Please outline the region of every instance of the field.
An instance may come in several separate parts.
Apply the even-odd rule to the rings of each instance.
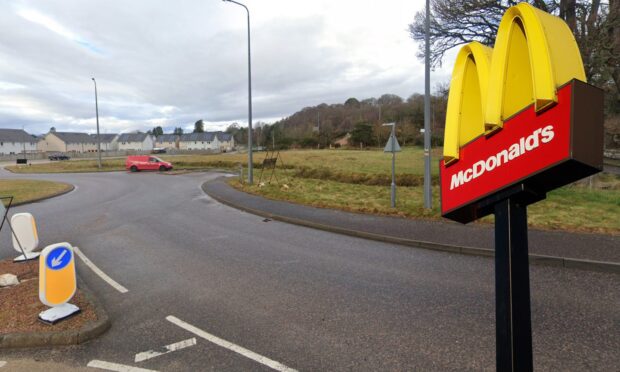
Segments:
[[[382,214],[416,218],[441,219],[439,208],[439,193],[436,161],[441,157],[438,151],[433,153],[433,210],[423,209],[423,151],[409,148],[397,155],[396,168],[397,182],[397,200],[395,209],[390,208],[390,167],[391,156],[380,151],[306,151],[284,152],[282,157],[286,169],[276,171],[279,181],[272,180],[271,185],[263,180],[259,186],[260,169],[255,170],[253,186],[241,184],[236,180],[230,181],[233,186],[248,192],[274,199],[285,200],[318,207],[335,208],[356,212]],[[587,180],[555,190],[547,195],[547,199],[530,207],[528,215],[530,225],[537,228],[613,234],[620,234],[620,177],[608,174],[594,176],[591,189]],[[493,222],[493,216],[482,219],[482,223]]]
[[[50,196],[57,195],[66,191],[70,190],[72,186],[64,183],[36,180],[14,180],[0,179],[0,196],[14,196],[13,204],[20,204]]]
[[[267,171],[261,176],[261,165],[266,155],[265,151],[254,153],[254,186],[242,185],[235,179],[230,182],[233,186],[248,192],[275,199],[285,200],[308,205],[366,213],[373,213],[414,218],[441,219],[439,211],[438,172],[437,162],[442,155],[439,149],[433,150],[433,210],[423,209],[423,151],[419,148],[405,148],[396,156],[397,200],[395,209],[390,208],[391,155],[379,150],[305,150],[283,151],[274,177],[268,182],[272,172]],[[530,225],[539,228],[615,234],[620,234],[620,177],[608,174],[599,174],[593,178],[592,186],[586,181],[563,187],[548,194],[547,199],[530,207],[528,216]],[[190,155],[160,156],[163,160],[171,161],[176,169],[200,170],[205,169],[227,169],[237,172],[241,163],[247,175],[247,154],[220,154],[216,155]],[[11,167],[11,171],[32,173],[49,172],[98,172],[96,160],[37,164],[22,168]],[[111,159],[103,161],[104,171],[124,170],[124,159]],[[493,217],[486,217],[482,222],[491,222]]]

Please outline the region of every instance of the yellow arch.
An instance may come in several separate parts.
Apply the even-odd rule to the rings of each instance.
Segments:
[[[491,68],[491,78],[489,87],[485,119],[485,131],[489,133],[502,128],[505,120],[533,103],[537,112],[557,102],[556,88],[573,79],[586,80],[582,60],[574,36],[564,21],[525,3],[521,3],[508,9],[501,20],[493,53]]]
[[[472,42],[462,47],[457,56],[451,80],[448,101],[444,139],[444,158],[445,164],[458,160],[460,147],[485,132],[485,123],[484,118],[487,100],[492,49],[477,42]]]

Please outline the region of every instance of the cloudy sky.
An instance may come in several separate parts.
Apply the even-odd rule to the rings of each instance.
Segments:
[[[144,130],[160,125],[169,130],[177,125],[190,129],[196,120],[203,119],[209,130],[223,129],[233,121],[247,126],[247,27],[245,10],[237,5],[216,0],[2,0],[0,4],[0,128],[23,128],[34,134],[45,133],[53,125],[57,130],[93,132],[95,127],[94,88],[91,76],[97,79],[101,131],[109,133]],[[407,33],[407,26],[424,4],[424,0],[244,0],[251,13],[253,108],[254,121],[271,122],[290,115],[304,107],[325,103],[343,103],[349,96],[361,99],[391,93],[406,97],[416,92],[423,93],[424,67],[415,57],[417,46]],[[447,80],[452,61],[446,61],[443,68],[433,72],[433,83]]]

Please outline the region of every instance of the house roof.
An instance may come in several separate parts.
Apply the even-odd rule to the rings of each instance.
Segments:
[[[66,143],[96,143],[96,140],[92,138],[89,134],[85,133],[71,132],[50,132],[50,134],[53,134]]]
[[[230,141],[232,138],[232,134],[223,132],[217,132],[217,134],[216,134],[219,141]]]
[[[216,136],[219,141],[231,141],[232,135],[228,133],[222,132],[205,132],[203,133],[189,133],[181,135],[180,141],[213,141]]]
[[[157,143],[171,142],[175,142],[179,136],[175,134],[162,134],[164,135],[159,135],[156,140]]]
[[[148,134],[146,133],[124,133],[119,135],[118,142],[142,142],[147,138]]]
[[[37,139],[23,130],[19,129],[0,129],[0,141],[5,142],[29,142],[33,143],[37,142]]]
[[[206,132],[202,133],[190,133],[181,135],[180,140],[180,141],[184,142],[191,141],[213,141],[215,134],[215,132]]]
[[[100,139],[101,143],[110,143],[116,138],[117,134],[101,134],[100,132]],[[91,136],[96,143],[97,140],[97,134],[91,134],[90,136]]]

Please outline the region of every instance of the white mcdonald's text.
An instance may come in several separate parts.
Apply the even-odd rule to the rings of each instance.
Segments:
[[[477,161],[472,167],[454,174],[451,179],[450,191],[481,176],[486,172],[490,172],[499,167],[509,162],[530,151],[534,150],[543,144],[546,144],[553,140],[555,134],[552,125],[548,125],[543,128],[536,129],[532,134],[526,137],[521,137],[518,142],[484,160]]]

